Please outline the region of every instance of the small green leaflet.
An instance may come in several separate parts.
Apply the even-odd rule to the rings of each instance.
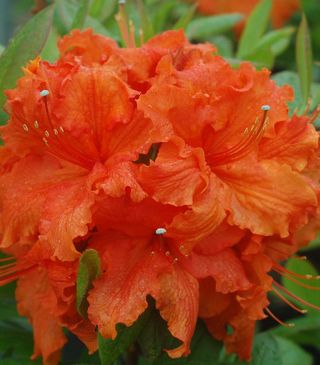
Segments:
[[[82,255],[80,259],[77,276],[77,289],[76,302],[78,311],[83,317],[87,317],[87,311],[88,307],[87,296],[88,292],[92,287],[92,281],[97,278],[100,274],[100,259],[97,251],[91,249],[87,249]]]

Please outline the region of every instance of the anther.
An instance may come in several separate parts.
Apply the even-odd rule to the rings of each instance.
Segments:
[[[49,91],[46,89],[40,91],[40,96],[45,97],[49,95]]]
[[[23,124],[22,126],[24,131],[28,132],[29,130],[29,129],[27,125],[28,124]]]
[[[183,246],[185,245],[180,245],[179,250],[182,251],[183,251],[185,247]]]
[[[37,120],[35,121],[34,122],[34,126],[37,130],[39,128],[39,124]]]
[[[170,251],[166,251],[165,254],[166,256],[170,256]]]
[[[261,110],[266,111],[270,111],[271,109],[272,108],[268,105],[263,105],[261,108]]]
[[[118,4],[121,5],[125,5],[126,4],[126,0],[118,0]]]
[[[305,277],[307,279],[312,279],[313,277],[314,276],[310,274],[306,274]]]
[[[62,132],[60,133],[64,133],[64,129],[61,125],[59,128],[59,130]]]
[[[155,254],[154,250],[153,252],[152,250],[150,253],[151,256],[154,256]]]
[[[53,130],[55,135],[58,135],[58,131],[55,127]]]
[[[305,314],[309,312],[307,311],[309,310],[303,309],[302,308],[301,313]]]
[[[48,145],[48,140],[46,138],[42,138],[43,142],[47,145]]]
[[[176,258],[178,257],[174,258],[173,262],[176,263],[178,262],[178,258]]]
[[[44,133],[46,137],[49,137],[50,133],[49,135],[48,129],[47,131],[46,129]]]
[[[159,227],[161,228],[157,228],[155,231],[156,236],[157,235],[161,235],[166,234],[167,230],[165,228]]]
[[[291,328],[295,327],[295,324],[293,323],[288,323],[288,327],[292,327]]]

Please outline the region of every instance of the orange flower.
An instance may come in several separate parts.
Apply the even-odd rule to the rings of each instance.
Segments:
[[[194,0],[198,4],[198,8],[201,13],[209,15],[210,14],[236,13],[240,13],[247,17],[249,16],[251,12],[254,8],[259,2],[259,0]],[[271,17],[272,25],[276,28],[280,28],[283,24],[287,22],[290,17],[299,9],[300,5],[300,0],[273,0],[273,3]],[[244,23],[243,21],[240,25],[237,25],[237,30],[240,31],[242,30]]]
[[[53,365],[57,364],[60,358],[60,350],[67,340],[62,328],[66,328],[77,336],[88,348],[91,354],[97,349],[97,342],[95,328],[89,321],[82,318],[77,312],[75,302],[76,300],[75,295],[77,264],[76,262],[68,262],[54,261],[50,260],[50,250],[42,242],[38,241],[28,253],[24,255],[18,255],[16,262],[11,259],[0,260],[6,264],[1,266],[1,272],[0,285],[12,280],[18,278],[16,297],[18,304],[18,310],[20,314],[28,317],[33,327],[34,335],[34,350],[33,359],[42,356],[44,365]]]
[[[60,327],[66,327],[86,343],[92,352],[97,344],[92,332],[95,325],[106,338],[116,338],[118,322],[130,326],[148,306],[147,296],[153,297],[162,317],[167,321],[169,332],[182,343],[176,349],[166,349],[173,358],[187,355],[197,319],[204,318],[212,335],[224,341],[228,349],[244,359],[250,359],[255,322],[269,315],[278,320],[269,308],[268,292],[272,290],[280,296],[283,289],[267,274],[271,271],[284,272],[278,262],[296,252],[303,237],[309,235],[318,213],[319,177],[315,169],[318,163],[318,135],[311,123],[314,116],[288,117],[287,102],[293,98],[290,87],[279,88],[270,78],[267,70],[257,71],[247,63],[234,70],[208,45],[191,45],[181,32],[167,32],[152,39],[140,48],[119,48],[112,40],[86,32],[76,31],[60,41],[61,58],[52,65],[37,59],[28,66],[16,89],[7,92],[10,121],[1,131],[5,144],[0,153],[1,249],[15,257],[17,262],[4,259],[0,268],[0,285],[18,278],[17,300],[20,312],[31,320],[35,334],[34,356],[43,355],[45,365],[56,365],[65,340]],[[76,275],[81,252],[87,248],[98,250],[103,270],[89,294],[88,320],[81,319],[75,309]],[[279,258],[275,245],[277,241],[290,247]],[[149,164],[150,153],[157,148],[157,154]],[[226,325],[232,326],[233,334],[227,334]]]

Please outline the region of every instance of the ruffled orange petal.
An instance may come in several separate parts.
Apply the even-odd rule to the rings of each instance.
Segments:
[[[40,233],[41,240],[48,241],[53,250],[53,255],[63,261],[73,260],[79,257],[80,253],[76,249],[73,242],[73,239],[84,236],[88,233],[88,226],[92,219],[91,208],[95,201],[94,196],[86,186],[85,179],[79,178],[58,185],[50,190],[46,197],[48,200],[44,207],[44,211],[41,218]]]
[[[221,200],[222,187],[220,182],[212,176],[210,176],[210,181],[207,189],[202,193],[195,196],[192,206],[184,212],[175,216],[172,222],[168,228],[168,236],[173,238],[181,243],[188,252],[196,244],[197,244],[202,240],[210,240],[210,234],[216,230],[222,222],[225,217],[225,212]],[[212,244],[213,240],[209,242]]]
[[[166,204],[171,204],[177,206],[188,205],[192,204],[196,193],[205,189],[208,182],[208,171],[205,165],[204,157],[201,149],[192,149],[187,147],[181,139],[175,138],[174,140],[162,145],[159,152],[155,163],[152,162],[148,167],[142,165],[139,180],[143,188],[156,200]]]
[[[67,340],[60,325],[59,326],[57,319],[47,310],[48,303],[54,303],[56,298],[52,290],[49,286],[47,276],[43,270],[34,270],[19,280],[16,293],[16,297],[18,302],[18,309],[20,314],[26,316],[30,319],[34,332],[34,353],[32,357],[34,359],[39,356],[43,356],[43,361],[45,365],[57,365],[60,358],[60,351]]]
[[[209,318],[218,315],[226,309],[230,303],[231,298],[229,294],[224,294],[220,293],[215,290],[215,281],[211,278],[207,278],[199,281],[199,295],[200,293],[199,302],[199,317],[204,318]]]
[[[250,288],[251,284],[248,280],[243,265],[236,255],[231,249],[226,249],[212,256],[198,254],[194,252],[187,257],[181,255],[179,258],[180,264],[195,277],[200,279],[208,277],[212,277],[215,281],[216,285],[216,291],[225,294]]]
[[[105,337],[115,338],[117,334],[116,323],[122,323],[128,326],[132,325],[147,307],[147,296],[151,295],[156,301],[156,305],[161,315],[168,323],[168,328],[173,335],[184,343],[176,349],[167,351],[171,357],[178,357],[189,353],[189,346],[196,322],[198,313],[198,285],[197,280],[177,266],[172,264],[162,251],[156,251],[152,253],[145,240],[123,238],[118,234],[114,233],[112,238],[110,234],[100,238],[100,242],[105,242],[106,250],[102,255],[107,270],[101,277],[94,282],[94,287],[90,292],[88,299],[90,304],[88,313],[92,323],[97,325],[101,334]],[[102,246],[96,243],[95,247]]]
[[[190,352],[189,346],[194,332],[198,314],[199,299],[198,288],[198,283],[196,279],[187,272],[183,270],[176,264],[171,273],[162,275],[160,279],[160,289],[158,294],[154,295],[156,300],[156,305],[159,310],[162,317],[167,321],[169,330],[173,336],[182,341],[182,345],[175,349],[171,350],[166,350],[171,358],[176,358],[188,355]]]
[[[58,45],[59,50],[62,58],[67,61],[74,61],[78,59],[83,64],[87,65],[91,65],[95,63],[103,64],[118,47],[116,42],[110,38],[101,35],[95,34],[89,29],[82,31],[76,29],[66,36],[59,40]]]
[[[105,145],[109,145],[110,136],[110,132],[117,123],[127,123],[132,119],[134,109],[133,98],[134,94],[123,81],[107,68],[102,66],[95,68],[83,68],[73,76],[71,80],[65,84],[62,92],[62,100],[56,101],[55,113],[60,116],[63,123],[63,127],[73,136],[85,145],[88,145],[88,137],[92,140],[96,148],[100,153],[100,159],[104,159],[108,156],[104,156]]]
[[[140,314],[144,312],[148,305],[146,296],[158,290],[158,278],[160,274],[168,266],[166,260],[163,260],[160,255],[151,256],[149,251],[145,250],[146,244],[145,240],[122,238],[115,234],[112,236],[106,236],[99,239],[100,244],[95,243],[98,246],[105,245],[106,249],[102,257],[108,271],[94,282],[94,287],[90,292],[88,299],[89,305],[88,315],[92,323],[98,326],[100,333],[105,337],[114,339],[117,335],[116,324],[122,323],[129,327],[136,321]]]
[[[315,152],[318,147],[318,143],[319,135],[309,121],[307,117],[300,117],[294,116],[291,121],[280,122],[275,125],[275,135],[271,138],[264,138],[259,145],[259,159],[271,159],[290,165],[294,170],[302,171],[307,165],[310,158]]]
[[[226,188],[224,196],[225,209],[230,212],[228,222],[237,226],[243,229],[250,229],[253,233],[267,236],[269,235],[278,234],[282,237],[288,236],[291,229],[296,228],[306,223],[309,211],[314,211],[317,205],[317,198],[315,192],[306,180],[302,176],[295,172],[287,165],[281,165],[274,161],[268,160],[262,161],[258,164],[253,160],[247,159],[224,168],[216,169],[218,176],[224,181]]]
[[[18,240],[25,240],[38,234],[38,227],[42,210],[47,199],[46,194],[54,185],[65,179],[59,164],[56,160],[49,157],[42,158],[35,156],[29,156],[14,164],[11,170],[4,174],[1,178],[0,193],[2,205],[1,225],[2,237],[1,247],[8,247]]]

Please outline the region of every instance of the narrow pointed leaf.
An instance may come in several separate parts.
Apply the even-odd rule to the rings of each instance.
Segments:
[[[173,27],[173,29],[186,29],[186,28],[192,19],[196,11],[197,7],[197,5],[192,5],[194,6],[190,6],[190,7],[186,13],[181,17],[180,18]]]
[[[304,15],[299,27],[296,40],[296,56],[297,70],[299,75],[300,81],[300,86],[303,99],[305,104],[306,104],[310,95],[312,78],[312,50],[309,30],[307,21]]]
[[[266,31],[269,20],[272,2],[271,0],[263,0],[256,6],[251,14],[247,19],[245,28],[242,34],[240,39],[239,44],[237,55],[238,58],[242,58],[246,55],[251,53],[253,49],[258,43],[260,39],[265,32]]]
[[[82,29],[84,26],[85,20],[88,14],[89,10],[90,0],[81,0],[78,6],[78,9],[74,18],[72,22],[71,29],[73,29],[77,28]]]
[[[53,7],[49,6],[30,19],[17,33],[12,39],[7,47],[0,56],[0,107],[3,106],[5,99],[4,90],[14,87],[17,79],[23,74],[21,68],[29,61],[33,59],[41,53],[50,32],[53,14]]]
[[[236,13],[233,14],[221,15],[203,17],[199,17],[191,21],[187,27],[186,32],[187,36],[191,39],[204,40],[208,37],[215,36],[213,35],[221,34],[233,28],[239,21],[243,19],[243,15]]]
[[[87,317],[87,313],[88,305],[87,297],[88,291],[92,288],[92,284],[93,280],[97,278],[100,274],[100,259],[97,251],[91,249],[87,249],[82,255],[80,259],[77,276],[77,289],[76,302],[78,311],[83,317]]]

